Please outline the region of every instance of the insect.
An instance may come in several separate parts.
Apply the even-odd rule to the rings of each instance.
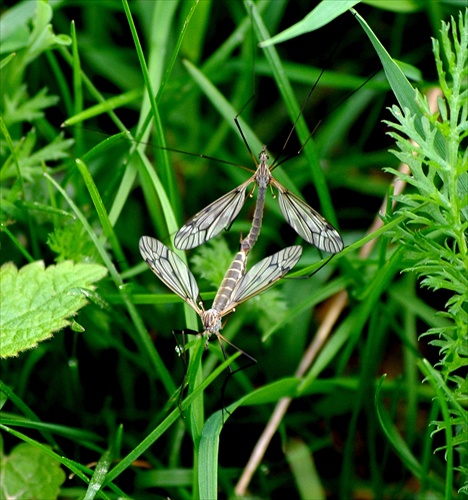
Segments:
[[[258,189],[258,195],[255,213],[260,219],[257,232],[251,230],[252,240],[246,243],[250,249],[258,237],[266,192],[269,185],[277,189],[279,206],[283,215],[292,228],[304,239],[321,250],[334,254],[340,252],[343,248],[343,241],[335,228],[310,206],[287,189],[272,176],[271,172],[272,168],[268,166],[268,156],[265,145],[259,155],[259,161],[255,173],[246,181],[209,205],[192,217],[177,233],[174,240],[175,247],[182,250],[191,249],[205,242],[219,234],[223,228],[229,227],[238,214],[245,201],[247,188],[251,183],[255,183]],[[252,230],[257,220],[254,215]]]
[[[221,335],[222,323],[222,318],[236,309],[237,305],[260,293],[270,287],[296,265],[302,255],[302,247],[297,245],[288,247],[262,260],[245,273],[248,251],[241,249],[236,255],[230,266],[227,270],[210,309],[205,310],[199,294],[199,289],[194,276],[184,262],[166,246],[154,238],[142,236],[139,243],[140,253],[150,268],[164,284],[180,297],[195,310],[201,319],[203,326],[203,333],[207,345],[211,336],[215,335],[218,339],[224,355],[223,341],[238,349]]]

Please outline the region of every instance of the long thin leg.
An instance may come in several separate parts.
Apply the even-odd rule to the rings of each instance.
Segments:
[[[199,332],[192,330],[187,329],[183,330],[173,330],[172,333],[175,339],[176,343],[176,350],[179,356],[182,358],[185,368],[184,374],[181,386],[180,385],[178,400],[177,404],[182,418],[185,418],[182,407],[182,404],[186,382],[188,367],[187,358],[187,354],[185,338],[185,334],[194,335],[199,335]],[[182,343],[180,343],[178,339],[178,335],[181,335]]]
[[[247,358],[248,362],[242,366],[238,367],[237,369],[233,370],[231,366],[228,367],[228,372],[223,382],[221,389],[221,396],[222,414],[223,412],[222,419],[224,424],[224,410],[229,414],[225,404],[225,391],[228,383],[230,379],[234,374],[251,366],[257,363],[257,360],[251,356],[243,350],[236,346],[220,334],[217,335],[217,336],[225,361],[227,358],[227,356],[223,342],[225,342],[243,355]]]

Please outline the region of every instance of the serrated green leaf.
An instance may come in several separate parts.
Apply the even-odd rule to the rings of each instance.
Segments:
[[[51,337],[53,332],[61,329],[70,324],[68,318],[72,316],[87,303],[84,293],[73,293],[77,288],[94,289],[91,284],[103,278],[107,273],[107,269],[103,265],[83,263],[75,264],[71,260],[45,268],[43,261],[37,261],[22,267],[19,271],[13,263],[4,264],[0,270],[0,300],[2,304],[0,312],[0,357],[4,358],[17,355],[21,351],[35,347],[38,342]]]
[[[33,181],[35,177],[43,175],[43,163],[47,163],[51,161],[56,161],[64,158],[69,155],[68,151],[74,143],[74,139],[64,139],[63,133],[58,135],[48,144],[36,151],[34,149],[36,142],[36,134],[33,128],[26,136],[25,140],[22,141],[17,149],[16,155],[19,162],[21,173],[24,180]],[[16,164],[12,161],[5,161],[0,171],[0,181],[17,177]]]
[[[76,220],[61,227],[57,227],[53,232],[48,235],[47,244],[51,250],[57,254],[55,261],[60,262],[69,260],[78,261],[86,260],[86,258],[93,258],[98,256],[96,249],[89,237],[84,230],[83,226]]]
[[[1,498],[36,499],[54,499],[58,497],[60,486],[65,480],[65,473],[60,467],[60,463],[48,455],[38,448],[27,443],[22,443],[15,447],[9,456],[3,456],[1,465],[2,477],[0,494]]]
[[[230,265],[234,257],[226,242],[222,237],[208,242],[204,245],[197,249],[197,253],[191,258],[191,265],[194,272],[198,275],[205,279],[215,287],[219,286],[224,276],[226,270]],[[207,266],[207,262],[212,264]]]
[[[288,311],[284,296],[278,288],[268,290],[261,298],[258,296],[253,298],[248,302],[247,307],[251,307],[253,311],[252,317],[256,318],[261,333],[261,337],[264,338],[265,334],[269,331],[276,325],[281,323],[285,318]]]
[[[11,126],[12,124],[24,121],[30,122],[44,116],[43,110],[57,103],[59,98],[56,96],[47,95],[47,88],[41,89],[34,97],[27,97],[26,86],[19,86],[12,95],[5,95],[5,104],[4,119],[6,126]]]

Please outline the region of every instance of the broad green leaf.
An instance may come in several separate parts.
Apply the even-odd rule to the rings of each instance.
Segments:
[[[103,278],[107,272],[106,267],[96,264],[65,262],[45,268],[43,261],[37,261],[22,267],[19,271],[13,263],[4,264],[0,270],[0,301],[2,305],[0,312],[0,357],[4,358],[17,355],[21,351],[35,347],[37,343],[51,337],[54,332],[67,326],[71,323],[68,319],[87,303],[86,297],[87,291],[95,289],[91,284]]]
[[[34,2],[21,2],[11,8],[4,13],[0,20],[0,53],[4,54],[13,51],[17,51],[27,46],[30,32],[30,24],[34,16],[36,7]]]
[[[46,499],[51,500],[57,498],[59,494],[60,486],[65,480],[65,473],[60,467],[60,463],[48,455],[40,449],[27,443],[21,443],[13,449],[10,455],[1,457],[2,480],[0,482],[0,497],[11,499]]]

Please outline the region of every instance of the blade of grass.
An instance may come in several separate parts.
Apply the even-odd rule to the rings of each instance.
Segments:
[[[323,0],[303,19],[297,23],[278,34],[261,42],[260,47],[267,47],[297,37],[301,35],[318,29],[329,23],[360,2],[362,0]]]
[[[394,252],[394,253],[389,261],[376,274],[372,282],[368,287],[368,292],[367,296],[359,306],[353,310],[341,324],[319,354],[313,365],[301,384],[300,392],[305,391],[309,385],[314,383],[320,373],[326,368],[339,352],[343,351],[343,346],[346,346],[346,355],[341,358],[341,368],[338,366],[338,373],[343,370],[342,366],[344,365],[361,334],[362,330],[368,319],[380,296],[384,293],[395,274],[400,269],[404,251],[400,248]]]
[[[88,222],[86,218],[66,192],[50,175],[43,174],[55,187],[63,196],[81,222],[97,249],[113,280],[116,287],[119,291],[123,301],[133,322],[138,335],[135,339],[141,351],[147,355],[152,363],[168,394],[171,395],[175,390],[175,385],[168,371],[150,339],[142,320],[135,307],[121,277],[114,265],[106,250]]]
[[[116,109],[120,107],[125,106],[133,102],[138,100],[142,97],[143,93],[142,89],[138,88],[108,99],[93,106],[89,107],[82,111],[78,112],[64,121],[62,127],[72,126],[80,123],[84,121]]]
[[[156,428],[108,473],[103,485],[107,485],[116,478],[126,469],[140,456],[162,436],[164,435],[166,431],[180,416],[180,412],[179,408],[175,408],[157,428]],[[216,378],[224,372],[227,368],[240,354],[236,353],[226,360],[215,370],[182,401],[182,411],[190,406]]]
[[[41,423],[40,419],[29,407],[9,386],[5,384],[0,380],[0,390],[12,403],[16,408],[20,411],[30,420],[34,422]],[[58,445],[53,436],[49,431],[41,431],[41,434],[52,447],[58,449]]]
[[[169,32],[170,21],[175,11],[176,2],[166,2],[158,3],[155,11],[159,14],[160,18],[154,17],[162,27],[162,34],[154,38],[151,48],[150,60],[153,78],[150,77],[150,73],[147,66],[137,31],[127,0],[122,0],[122,2],[129,26],[134,42],[146,89],[146,93],[140,117],[144,116],[145,103],[147,98],[148,99],[156,130],[156,137],[158,145],[156,162],[162,174],[162,182],[173,207],[179,206],[176,202],[177,198],[175,187],[175,182],[167,151],[164,131],[160,114],[155,96],[156,90],[159,86],[162,76],[161,48],[164,49]],[[164,10],[164,16],[161,15],[160,9]],[[161,31],[156,28],[156,32]]]
[[[81,67],[78,48],[77,37],[74,20],[71,23],[72,52],[73,62],[73,110],[74,114],[80,113],[83,109],[84,101],[81,74]],[[77,124],[75,131],[75,139],[77,146],[77,150],[81,152],[84,150],[83,137],[83,131],[81,125]]]
[[[83,500],[93,500],[98,492],[101,492],[103,482],[105,478],[110,466],[112,462],[112,455],[110,450],[106,450],[101,456],[96,465],[85,495]]]
[[[92,473],[92,470],[87,467],[83,466],[56,453],[53,450],[22,433],[8,427],[0,423],[0,429],[31,445],[36,447],[46,454],[59,462],[87,484],[89,484]],[[108,486],[112,491],[123,498],[127,496],[115,485],[109,482]],[[111,497],[100,491],[102,498],[110,500]]]
[[[399,457],[407,468],[418,477],[421,477],[422,467],[413,454],[400,434],[398,430],[392,423],[387,413],[380,402],[380,393],[385,379],[385,375],[381,379],[377,387],[375,395],[375,407],[380,424],[387,438],[391,444],[397,451]],[[430,488],[442,493],[444,490],[444,483],[437,477],[430,477],[425,479]],[[445,498],[453,498],[451,496]]]
[[[326,219],[330,221],[334,226],[337,226],[337,220],[330,195],[320,163],[312,140],[309,140],[311,134],[306,124],[304,117],[300,116],[297,122],[295,121],[300,114],[300,108],[296,100],[286,73],[282,65],[281,60],[275,48],[271,46],[265,47],[265,55],[269,63],[275,80],[291,120],[291,122],[296,124],[295,129],[301,144],[305,144],[304,153],[310,168],[312,179],[320,202],[321,210]],[[259,41],[265,40],[269,38],[269,33],[254,4],[249,0],[245,0],[244,3],[246,7],[247,11],[252,11],[254,25]]]
[[[127,270],[129,266],[118,239],[109,220],[108,215],[97,187],[85,163],[78,159],[76,161],[78,169],[82,176],[91,197],[104,232],[101,242],[104,245],[104,238],[108,239],[116,259],[122,267],[123,270]]]
[[[257,401],[256,396],[260,393],[273,393],[275,402],[280,397],[291,396],[298,384],[298,379],[288,379],[270,385],[240,399],[231,405],[224,411],[220,410],[213,414],[206,422],[203,428],[200,444],[199,453],[198,476],[199,474],[199,497],[203,499],[217,498],[218,486],[219,442],[220,433],[225,422],[234,411],[238,407],[250,401]],[[241,354],[237,352],[233,357]]]
[[[352,8],[353,14],[361,25],[364,31],[369,38],[379,57],[390,85],[402,109],[408,108],[411,114],[415,116],[415,125],[418,132],[422,137],[426,137],[421,121],[423,117],[421,109],[415,101],[416,91],[412,86],[396,62],[389,54],[364,19]],[[435,139],[435,144],[438,151],[441,156],[445,156],[445,152],[447,148],[445,139],[438,130]]]

